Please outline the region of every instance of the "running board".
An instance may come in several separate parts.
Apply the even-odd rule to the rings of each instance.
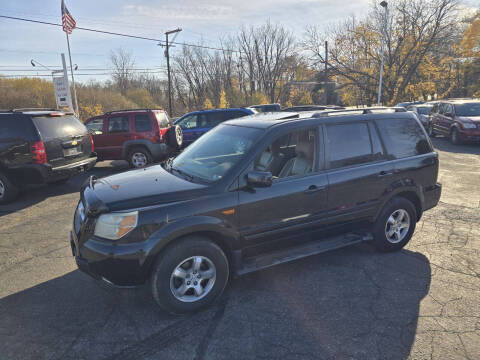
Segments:
[[[242,266],[237,270],[236,275],[239,276],[276,265],[333,250],[358,243],[365,241],[369,241],[373,239],[372,233],[349,233],[338,236],[326,238],[298,246],[299,247],[291,247],[277,251],[260,255],[255,257],[251,257],[243,260]]]

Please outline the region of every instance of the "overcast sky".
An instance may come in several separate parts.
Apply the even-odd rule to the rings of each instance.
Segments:
[[[235,33],[242,25],[257,25],[269,20],[292,30],[297,36],[301,36],[306,26],[314,24],[325,26],[339,21],[351,15],[362,16],[367,12],[372,0],[227,0],[220,1],[185,0],[66,0],[67,7],[77,22],[77,26],[163,39],[165,31],[179,27],[184,30],[177,36],[177,41],[195,43],[201,41],[204,45],[219,46],[219,37]],[[30,59],[34,59],[48,66],[60,66],[60,52],[67,53],[65,33],[58,27],[22,22],[0,18],[0,74],[36,74],[37,70],[30,65]],[[111,50],[121,47],[133,53],[136,66],[140,68],[165,67],[162,49],[154,41],[138,40],[76,30],[70,37],[73,60],[79,67],[78,73],[93,73],[88,68],[111,68],[108,58]],[[0,15],[21,17],[57,23],[61,22],[60,7],[61,0],[0,0]],[[461,0],[465,6],[476,7],[480,6],[480,0]],[[78,76],[80,82],[92,79],[104,80],[106,76]],[[21,70],[16,72],[6,71],[8,68]]]

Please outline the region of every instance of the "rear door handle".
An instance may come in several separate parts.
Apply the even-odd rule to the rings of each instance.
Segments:
[[[394,174],[394,171],[382,171],[376,176],[381,177],[385,177],[390,176]]]
[[[303,192],[307,194],[313,193],[327,189],[326,188],[325,186],[321,186],[311,185],[312,186],[308,186],[310,187]]]

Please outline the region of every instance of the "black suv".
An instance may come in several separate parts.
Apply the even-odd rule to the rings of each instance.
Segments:
[[[152,293],[158,304],[168,311],[178,313],[193,311],[211,302],[221,294],[229,278],[310,255],[365,241],[371,242],[380,252],[400,250],[410,239],[423,212],[435,206],[440,199],[441,187],[437,182],[439,160],[423,128],[410,112],[396,113],[339,114],[329,113],[306,119],[257,120],[253,118],[225,122],[203,136],[172,161],[142,170],[135,170],[101,179],[90,178],[81,190],[81,199],[75,212],[71,245],[78,267],[95,278],[120,286],[130,286],[150,282]]]
[[[37,184],[59,182],[67,179],[77,172],[91,168],[95,165],[96,157],[93,151],[93,141],[86,128],[74,115],[55,110],[20,109],[18,110],[0,111],[0,204],[9,202],[16,197],[19,187],[28,184]]]

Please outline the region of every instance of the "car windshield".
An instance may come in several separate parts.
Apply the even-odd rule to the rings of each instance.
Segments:
[[[253,128],[228,125],[220,125],[210,131],[186,148],[184,152],[174,159],[170,166],[167,170],[184,177],[192,180],[196,178],[202,181],[211,183],[221,179],[241,160],[243,156],[252,146],[263,132],[262,130]]]
[[[432,107],[430,106],[424,106],[420,107],[417,107],[418,111],[418,113],[422,114],[423,115],[429,115],[431,111]]]
[[[480,102],[476,103],[472,103],[456,104],[455,107],[456,115],[459,116],[480,116]]]

